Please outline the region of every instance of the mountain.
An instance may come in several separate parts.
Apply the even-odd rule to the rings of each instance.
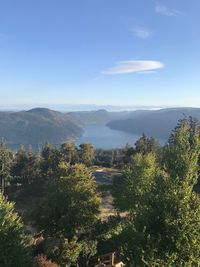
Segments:
[[[176,126],[179,119],[183,118],[183,114],[194,117],[200,120],[200,109],[196,108],[171,108],[151,111],[149,110],[125,111],[121,112],[109,112],[103,109],[95,111],[71,112],[63,113],[45,108],[35,108],[27,111],[11,112],[0,112],[0,138],[4,138],[9,145],[24,144],[31,144],[35,145],[49,142],[55,144],[59,144],[68,139],[74,139],[82,135],[84,126],[88,124],[105,124],[112,129],[113,129],[140,135],[145,132],[147,135],[166,140],[168,137],[172,129]]]
[[[121,119],[125,117],[125,116],[130,113],[125,111],[121,112],[108,112],[107,110],[101,109],[100,110],[94,111],[86,111],[70,112],[66,113],[66,116],[75,123],[83,126],[89,124],[105,124],[113,120]]]
[[[47,142],[54,143],[61,143],[67,139],[77,137],[81,135],[83,131],[82,128],[73,122],[63,113],[44,108],[36,108],[28,111],[12,112],[0,112],[0,138],[4,138],[8,144],[16,144],[20,143],[25,144],[39,144]]]
[[[191,116],[200,120],[200,108],[167,108],[169,109],[164,109],[153,111],[144,110],[142,111],[137,111],[129,113],[126,119],[114,120],[107,123],[107,126],[113,129],[140,135],[143,133],[147,134],[148,136],[152,136],[156,138],[164,139],[166,140],[171,132],[177,124],[178,120],[186,116]]]

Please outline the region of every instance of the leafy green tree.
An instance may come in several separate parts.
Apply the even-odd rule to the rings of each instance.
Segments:
[[[61,157],[59,149],[49,144],[48,144],[44,146],[41,152],[41,156],[40,163],[41,174],[44,179],[49,180],[54,179],[58,177],[57,172],[58,174],[58,168],[59,164],[61,161]]]
[[[94,158],[94,146],[93,148],[92,144],[88,144],[82,143],[84,144],[80,144],[79,149],[79,161],[84,164],[88,166],[92,165]]]
[[[97,149],[95,150],[94,159],[94,164],[97,165],[103,166],[105,167],[109,167],[113,166],[114,155],[114,151],[113,150]]]
[[[24,228],[20,218],[16,212],[14,212],[14,205],[12,202],[8,202],[2,194],[0,194],[0,266],[11,267],[15,266],[26,267],[31,267],[31,259],[29,255],[29,241],[24,232]]]
[[[135,153],[135,149],[129,145],[127,144],[124,149],[124,153],[123,162],[126,164],[130,163],[131,159]]]
[[[73,164],[77,163],[78,160],[77,149],[74,143],[75,142],[69,141],[66,142],[62,144],[60,149],[61,155],[61,161],[71,164]]]
[[[78,266],[78,259],[82,249],[82,244],[77,241],[79,240],[75,237],[70,240],[66,238],[64,238],[62,239],[60,244],[54,248],[53,254],[54,259],[59,263],[61,267],[67,267]]]
[[[198,172],[199,167],[197,163],[199,156],[199,126],[197,122],[191,118],[188,119],[184,119],[179,121],[179,123],[173,132],[169,139],[169,141],[164,150],[164,165],[165,169],[170,175],[173,179],[182,182],[190,183],[193,187],[197,180]]]
[[[151,190],[152,186],[154,182],[156,173],[158,173],[158,169],[156,163],[156,156],[151,153],[144,155],[140,154],[136,154],[132,159],[131,163],[127,165],[122,176],[114,178],[113,185],[114,205],[121,211],[127,211],[135,213],[136,209],[144,203],[148,194]]]
[[[160,148],[159,142],[158,144],[157,140],[152,137],[148,137],[144,134],[143,133],[142,137],[137,140],[135,144],[135,153],[139,153],[144,155],[145,154],[152,153],[150,152],[157,154]]]
[[[95,240],[83,240],[81,243],[82,247],[81,248],[80,258],[82,258],[78,261],[81,261],[81,265],[79,266],[84,266],[88,267],[90,262],[91,257],[93,257],[97,252],[97,241]]]
[[[30,184],[34,182],[40,176],[39,163],[39,158],[37,154],[33,154],[32,151],[32,150],[27,151],[22,146],[14,156],[12,167],[12,175],[14,179],[14,181],[17,181],[23,184]]]
[[[5,141],[1,141],[0,144],[0,185],[2,193],[4,193],[5,184],[10,181],[11,177],[11,156],[8,149],[7,148],[5,143],[3,142]]]
[[[73,236],[79,231],[86,229],[92,225],[96,220],[99,213],[99,209],[100,199],[96,191],[96,183],[88,168],[81,164],[73,166],[60,166],[59,179],[54,180],[49,186],[49,189],[44,199],[37,207],[35,213],[35,222],[39,229],[45,232],[45,234],[50,235],[62,234],[65,236]]]
[[[151,153],[155,154],[158,157],[156,158],[160,158],[161,155],[160,154],[161,150],[160,145],[157,140],[152,137],[147,137],[144,133],[135,143],[135,147],[132,147],[128,145],[127,144],[124,150],[124,163],[126,164],[131,162],[132,157],[136,154],[141,154],[143,155]]]
[[[196,267],[200,265],[200,239],[199,235],[200,229],[200,201],[199,197],[193,190],[194,185],[197,181],[198,171],[198,161],[200,150],[200,141],[199,128],[192,125],[190,120],[182,120],[171,136],[165,151],[164,163],[165,171],[155,172],[155,177],[146,195],[146,198],[138,198],[138,191],[134,192],[134,199],[138,199],[138,204],[136,208],[134,201],[133,210],[137,211],[130,219],[122,236],[123,243],[124,256],[128,266],[138,266],[145,267],[150,266],[171,267],[175,266],[186,267]],[[150,168],[146,166],[146,171]]]

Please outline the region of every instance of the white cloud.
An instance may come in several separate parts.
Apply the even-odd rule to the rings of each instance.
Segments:
[[[152,36],[152,32],[148,29],[143,27],[138,26],[134,26],[130,31],[134,33],[137,37],[142,39],[146,39]]]
[[[182,13],[181,11],[171,8],[168,7],[162,4],[158,3],[157,3],[155,7],[155,11],[160,14],[166,16],[174,16],[181,15]]]
[[[145,73],[153,71],[160,69],[164,67],[164,64],[158,61],[142,60],[128,60],[130,61],[125,61],[117,62],[115,66],[106,70],[102,72],[102,74],[109,75],[121,74],[132,73],[140,73],[145,72]]]

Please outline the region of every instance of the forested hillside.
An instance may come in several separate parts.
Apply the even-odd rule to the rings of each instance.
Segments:
[[[80,136],[83,130],[66,116],[62,113],[42,108],[38,108],[27,111],[15,112],[0,112],[0,138],[4,138],[8,144],[39,144],[47,142],[54,143],[60,143],[68,139],[75,137]]]
[[[191,116],[194,118],[200,119],[200,108],[168,108],[170,109],[165,109],[154,111],[136,111],[128,114],[126,119],[114,120],[108,123],[107,126],[113,129],[127,132],[135,134],[140,134],[144,133],[148,135],[153,137],[166,139],[172,130],[176,125],[179,119],[185,116]]]
[[[106,125],[112,129],[123,131],[139,135],[145,133],[146,135],[166,140],[170,132],[175,126],[180,118],[187,116],[191,116],[194,118],[200,119],[200,109],[196,108],[176,108],[164,109],[155,111],[145,110],[114,112],[109,112],[105,110],[101,110],[84,112],[73,112],[63,113],[43,108],[36,108],[28,111],[12,112],[0,112],[0,138],[3,138],[9,144],[30,144],[34,145],[41,144],[48,142],[54,144],[60,144],[69,139],[74,139],[82,135],[84,131],[84,126],[90,124],[99,124]]]
[[[46,145],[39,151],[35,153],[22,147],[17,151],[9,151],[4,143],[0,142],[0,235],[0,266],[5,267],[82,267],[109,266],[100,261],[102,255],[116,251],[115,263],[117,267],[123,261],[127,267],[138,267],[157,266],[162,267],[175,266],[188,267],[199,266],[200,260],[200,199],[198,194],[199,188],[200,124],[190,118],[181,120],[170,136],[164,147],[160,147],[157,141],[144,135],[138,139],[134,147],[127,146],[122,149],[109,151],[95,151],[91,144],[82,144],[78,147],[72,142],[67,142],[59,146]],[[112,204],[112,213],[103,216],[105,204]],[[115,176],[108,176],[108,170],[105,166],[109,159]],[[112,201],[108,203],[108,195]]]

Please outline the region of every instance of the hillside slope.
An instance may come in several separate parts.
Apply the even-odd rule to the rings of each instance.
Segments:
[[[132,113],[132,115],[129,114],[129,118],[120,120],[113,120],[106,125],[112,129],[113,129],[141,135],[143,133],[158,138],[167,139],[171,131],[177,124],[178,120],[186,116],[191,116],[200,120],[200,108],[168,108],[170,109],[165,109],[154,111],[148,111]]]
[[[99,109],[101,110],[93,111],[84,111],[70,112],[66,113],[66,116],[75,123],[83,126],[89,124],[105,124],[113,120],[120,119],[124,118],[129,112],[124,111],[120,112],[109,112],[103,109]]]
[[[70,138],[76,137],[81,135],[83,131],[82,128],[77,125],[68,118],[65,114],[55,111],[47,109],[41,108],[36,108],[28,111],[14,112],[0,112],[0,138],[4,138],[8,144],[16,144],[20,143],[27,144],[35,144],[48,142],[53,143],[60,143]]]

